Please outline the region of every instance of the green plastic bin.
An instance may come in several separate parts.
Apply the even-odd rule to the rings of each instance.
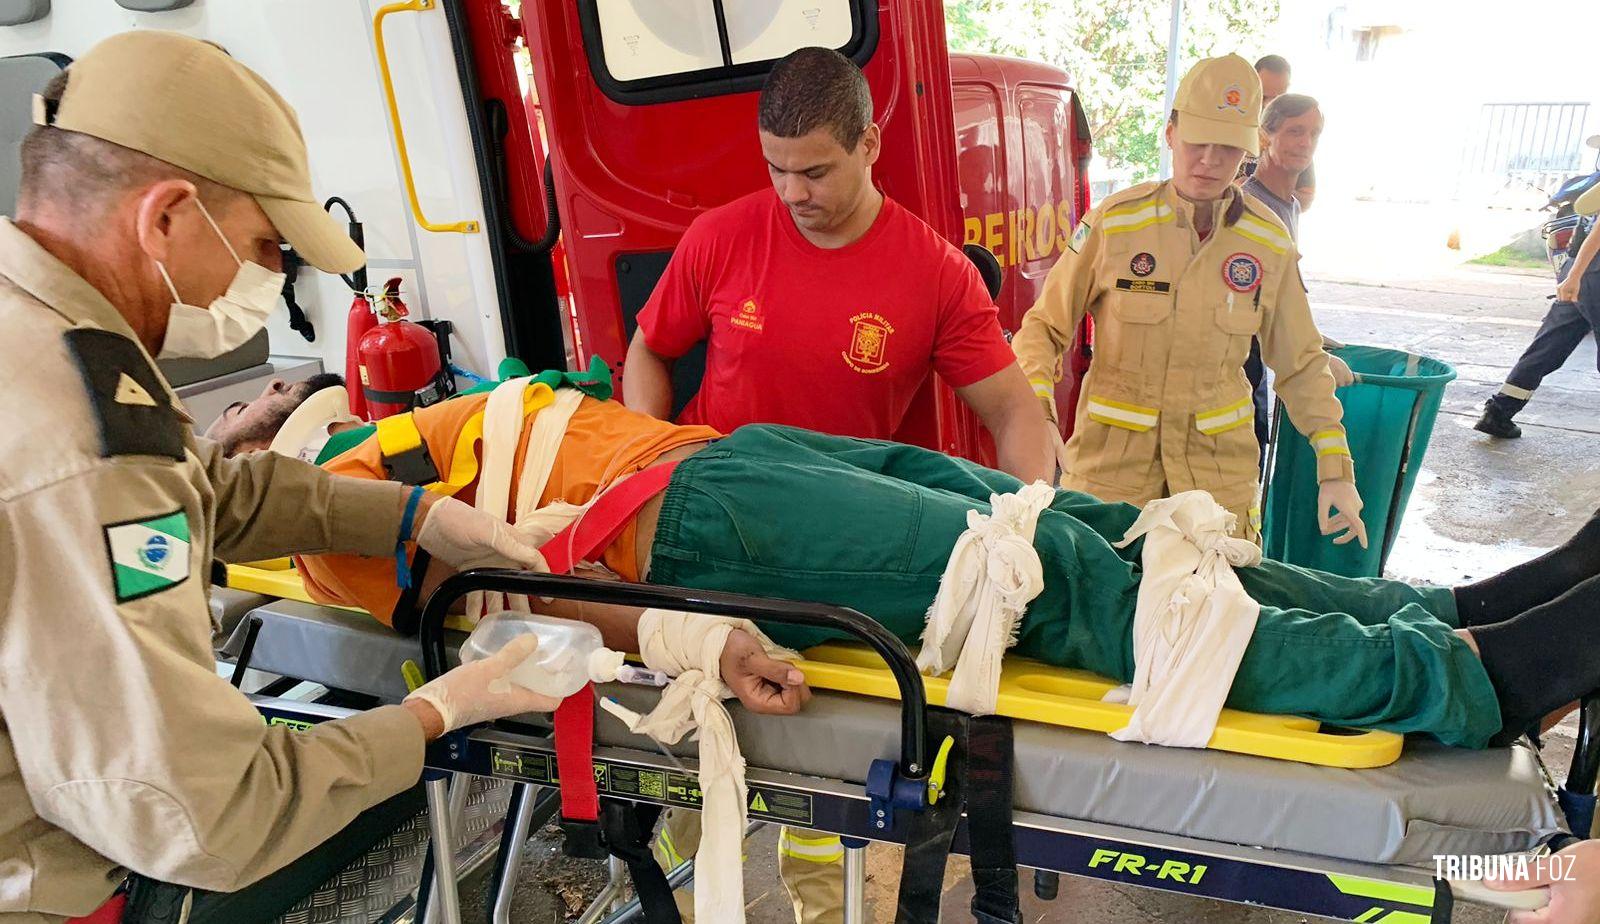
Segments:
[[[1338,547],[1319,531],[1316,503],[1318,491],[1316,453],[1307,440],[1285,422],[1280,404],[1274,424],[1275,438],[1267,464],[1269,476],[1265,490],[1263,545],[1268,558],[1352,577],[1380,575],[1393,545],[1433,429],[1445,388],[1457,375],[1455,369],[1443,361],[1395,350],[1353,345],[1334,350],[1355,372],[1356,382],[1337,390],[1363,505],[1362,517],[1368,531],[1369,547],[1363,550],[1356,541]]]

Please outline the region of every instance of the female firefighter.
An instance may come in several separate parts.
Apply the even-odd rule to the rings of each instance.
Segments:
[[[1139,504],[1182,491],[1204,488],[1236,516],[1243,535],[1260,540],[1258,454],[1250,387],[1242,368],[1254,337],[1259,337],[1266,363],[1276,374],[1275,388],[1294,426],[1312,442],[1318,454],[1319,518],[1323,534],[1346,530],[1336,541],[1368,543],[1335,384],[1301,281],[1295,245],[1276,216],[1230,183],[1244,154],[1258,151],[1261,92],[1259,78],[1244,59],[1231,55],[1199,61],[1182,79],[1166,131],[1175,169],[1172,181],[1145,183],[1109,196],[1080,223],[1012,343],[1054,427],[1056,369],[1085,313],[1096,319],[1096,353],[1078,404],[1075,430],[1062,455],[1063,486],[1108,499]]]

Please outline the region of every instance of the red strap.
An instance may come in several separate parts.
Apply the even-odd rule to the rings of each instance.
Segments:
[[[88,915],[68,920],[67,924],[120,924],[127,902],[127,894],[119,891],[93,912]]]
[[[591,559],[607,548],[648,501],[667,488],[676,461],[647,468],[604,491],[582,517],[540,547],[552,574],[569,572],[576,561]],[[554,712],[554,736],[564,820],[596,822],[598,813],[598,794],[592,768],[595,694],[591,683],[562,701]]]
[[[562,817],[567,820],[596,821],[598,814],[598,793],[593,773],[592,756],[595,694],[593,684],[586,684],[580,691],[562,700],[554,714],[554,736],[562,805]]]
[[[544,555],[552,574],[568,573],[578,561],[590,560],[609,546],[644,505],[667,487],[673,472],[679,463],[675,461],[649,467],[618,483],[601,494],[580,518],[550,539],[540,550]]]

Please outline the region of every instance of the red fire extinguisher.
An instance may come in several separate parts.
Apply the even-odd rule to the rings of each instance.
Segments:
[[[438,339],[426,327],[403,319],[410,313],[400,297],[400,277],[389,279],[373,307],[379,323],[360,338],[358,346],[358,377],[364,392],[369,419],[375,420],[432,404],[454,393],[453,380],[446,371]]]
[[[347,315],[346,338],[346,358],[344,376],[351,413],[363,419],[369,419],[365,392],[360,381],[359,345],[364,335],[375,327],[378,322],[367,295],[368,269],[363,265],[350,274],[341,274],[341,278],[352,291],[353,299]],[[364,249],[364,230],[347,201],[336,196],[325,201],[324,210],[331,212],[336,205],[343,209],[348,217],[348,232],[354,244]]]
[[[360,380],[361,368],[359,357],[360,344],[365,335],[378,325],[377,318],[364,291],[355,291],[347,317],[345,381],[351,412],[365,421],[370,419],[364,388]]]

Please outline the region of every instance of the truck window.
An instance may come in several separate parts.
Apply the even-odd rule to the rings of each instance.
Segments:
[[[877,14],[870,0],[579,0],[579,11],[592,75],[607,96],[620,103],[640,104],[758,90],[771,62],[803,46],[831,47],[863,65],[872,52],[877,33]]]
[[[1046,274],[1072,233],[1071,211],[1074,206],[1071,143],[1072,124],[1067,107],[1066,90],[1025,86],[1018,89],[1017,98],[1022,134],[1025,207],[1018,216],[1016,229],[1023,273],[1029,277]]]

